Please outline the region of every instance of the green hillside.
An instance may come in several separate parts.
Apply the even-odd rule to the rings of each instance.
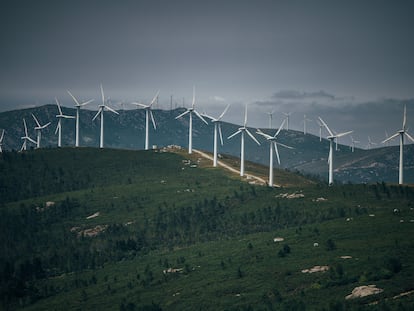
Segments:
[[[0,291],[1,307],[6,310],[292,310],[410,310],[414,302],[414,240],[414,188],[384,184],[328,186],[285,171],[275,171],[275,181],[278,177],[282,187],[274,188],[254,185],[220,168],[212,168],[209,162],[195,154],[190,156],[180,151],[136,151],[82,148],[44,149],[21,153],[8,152],[0,156]],[[375,285],[384,291],[376,295],[353,299],[344,299],[356,286]],[[245,167],[266,176],[267,169],[250,163]],[[301,271],[316,266],[328,266],[325,272],[306,273]],[[223,160],[236,167],[238,162],[229,156]],[[284,238],[276,243],[274,238]]]

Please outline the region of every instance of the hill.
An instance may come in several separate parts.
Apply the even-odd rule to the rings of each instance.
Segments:
[[[387,147],[364,150],[357,148],[352,153],[349,146],[339,144],[334,156],[335,180],[342,183],[351,182],[355,183],[388,182],[398,182],[398,167],[399,151],[398,147]],[[292,130],[282,130],[279,136],[280,142],[293,147],[293,151],[282,147],[279,151],[282,163],[281,168],[318,176],[326,181],[328,168],[327,159],[329,151],[329,142],[324,139],[320,142],[319,137]],[[55,117],[58,108],[53,105],[46,105],[41,107],[0,113],[0,128],[6,128],[4,148],[19,150],[22,142],[20,138],[23,134],[22,118],[26,118],[29,129],[29,134],[34,137],[34,121],[30,113],[34,113],[41,122],[53,122],[43,133],[42,144],[46,147],[56,147],[58,138],[54,134],[57,121]],[[111,113],[105,114],[105,146],[112,148],[140,150],[144,148],[145,132],[145,112],[141,110],[121,110],[119,116]],[[160,147],[171,145],[188,146],[188,118],[176,120],[175,117],[184,111],[182,107],[172,111],[155,110],[154,114],[157,124],[157,130],[150,129],[150,144]],[[95,111],[80,110],[81,146],[97,147],[99,143],[99,120],[92,122]],[[213,148],[213,124],[206,125],[196,118],[194,118],[193,143],[195,148],[211,152]],[[261,142],[261,146],[256,145],[252,140],[246,138],[246,159],[256,163],[268,165],[269,158],[268,143],[257,137]],[[240,157],[240,141],[238,137],[229,140],[225,138],[239,129],[237,125],[224,122],[222,127],[225,141],[224,145],[218,149],[220,153]],[[414,184],[414,145],[405,145],[405,182]],[[62,142],[64,146],[73,146],[75,138],[75,121],[70,120],[63,120],[63,135]],[[70,115],[75,115],[75,109],[63,107],[63,113]],[[274,130],[267,129],[266,132],[273,134]],[[256,129],[250,129],[253,134]]]
[[[5,309],[40,310],[60,309],[141,310],[366,310],[408,310],[414,302],[412,279],[414,272],[414,245],[410,237],[414,232],[414,188],[384,184],[327,186],[281,171],[290,185],[277,188],[253,185],[220,168],[214,169],[196,154],[189,156],[185,152],[141,151],[83,148],[58,149],[43,149],[25,153],[6,153],[0,157],[0,179],[3,199],[0,204],[0,277],[1,305]],[[345,299],[357,286],[375,285],[382,293],[361,298]],[[319,266],[320,272],[308,273],[312,267]]]

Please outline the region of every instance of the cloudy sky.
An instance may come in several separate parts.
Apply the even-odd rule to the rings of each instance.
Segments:
[[[278,125],[283,117],[282,112],[292,112],[291,127],[301,130],[304,113],[312,120],[308,126],[311,132],[319,132],[315,119],[319,114],[337,131],[353,129],[355,138],[366,144],[368,134],[378,141],[385,137],[385,129],[390,135],[401,127],[403,104],[407,103],[408,125],[414,127],[414,13],[414,1],[352,0],[348,1],[330,0],[299,1],[259,0],[255,1],[233,0],[210,1],[184,0],[108,1],[102,0],[42,1],[0,0],[0,111],[53,103],[56,96],[66,105],[71,105],[66,88],[83,99],[99,98],[99,83],[103,84],[105,91],[115,106],[137,100],[147,101],[160,89],[159,108],[169,109],[171,94],[175,105],[190,104],[193,85],[196,85],[197,105],[201,111],[217,114],[228,104],[233,104],[225,119],[237,123],[242,122],[242,105],[249,104],[249,125],[258,127],[268,125],[266,112],[275,111],[274,126]]]

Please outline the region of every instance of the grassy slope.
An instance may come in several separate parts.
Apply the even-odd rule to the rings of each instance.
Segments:
[[[53,309],[116,309],[121,306],[138,307],[155,303],[168,310],[221,309],[253,308],[258,309],[274,308],[287,309],[304,304],[310,309],[319,309],[344,303],[344,297],[356,286],[374,283],[386,291],[378,297],[362,301],[382,300],[411,289],[414,272],[414,243],[408,237],[414,233],[412,197],[412,190],[388,187],[388,193],[379,186],[356,186],[350,185],[333,188],[315,185],[295,176],[289,188],[275,189],[250,186],[235,176],[231,178],[220,169],[200,168],[208,164],[194,156],[191,160],[199,166],[194,168],[182,162],[189,157],[184,154],[83,149],[66,149],[62,150],[40,150],[26,155],[31,161],[22,161],[19,154],[9,161],[15,170],[26,170],[35,163],[48,163],[52,171],[60,167],[64,170],[72,171],[76,163],[82,163],[82,169],[74,179],[82,179],[89,175],[89,182],[80,189],[72,191],[72,177],[64,172],[63,192],[52,187],[47,195],[4,204],[5,210],[15,210],[23,204],[41,206],[47,201],[62,202],[67,197],[78,200],[83,209],[53,223],[41,234],[52,235],[60,230],[68,231],[75,226],[88,228],[100,225],[134,223],[127,227],[130,237],[148,221],[149,231],[159,215],[198,205],[203,201],[216,199],[226,207],[222,213],[210,215],[216,228],[207,229],[203,232],[193,224],[180,234],[193,233],[199,236],[192,241],[176,239],[148,247],[147,251],[129,255],[107,262],[101,267],[66,273],[32,282],[39,290],[47,293],[34,304],[25,306],[28,310]],[[330,265],[331,271],[309,275],[299,272],[315,265]],[[386,302],[393,309],[401,308],[398,303],[411,304],[414,300],[410,295],[397,301],[390,300]],[[92,248],[115,236],[108,233],[90,239]],[[266,219],[267,208],[280,209],[280,216],[273,219]],[[280,198],[281,193],[304,193],[304,198],[290,199]],[[162,271],[168,267],[183,268],[181,273],[163,275]],[[400,261],[401,271],[393,273],[389,263],[392,259]],[[334,242],[336,249],[327,250],[326,243],[329,238]],[[286,243],[290,248],[290,253],[278,254]],[[281,244],[272,242],[275,236],[285,237]],[[87,220],[87,216],[100,211],[100,216]],[[34,252],[41,252],[43,246],[34,244]],[[327,201],[315,202],[317,197],[324,197]],[[395,207],[401,211],[399,215],[392,214]],[[353,259],[340,259],[344,255],[350,255]],[[43,182],[46,190],[49,182],[46,178]],[[24,186],[21,196],[28,196]],[[9,168],[3,165],[2,172],[7,172]],[[312,247],[316,241],[320,247]]]

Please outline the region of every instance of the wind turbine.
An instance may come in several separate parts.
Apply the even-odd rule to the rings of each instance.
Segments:
[[[62,131],[62,119],[73,119],[76,117],[72,116],[64,115],[61,109],[59,102],[57,98],[55,98],[55,99],[58,109],[59,114],[55,116],[58,118],[57,128],[56,126],[55,134],[58,134],[58,147],[61,147]]]
[[[240,176],[244,176],[244,143],[245,131],[259,146],[260,144],[257,139],[253,136],[247,128],[247,106],[246,104],[245,110],[245,114],[244,125],[241,127],[234,133],[227,138],[230,139],[235,136],[239,134],[241,134],[241,151],[240,170]]]
[[[153,114],[151,109],[155,102],[157,101],[158,95],[160,91],[158,91],[152,100],[149,105],[146,105],[141,103],[137,103],[135,102],[131,104],[133,104],[140,107],[146,111],[146,125],[145,144],[145,150],[148,150],[149,148],[149,121],[150,117],[154,128],[155,130],[156,128],[156,124],[154,119]]]
[[[27,150],[27,141],[29,141],[33,143],[34,144],[38,143],[37,142],[28,136],[28,134],[26,122],[24,118],[23,119],[24,126],[25,136],[21,137],[21,138],[23,141],[22,147],[21,147],[20,151],[24,151]]]
[[[189,108],[183,113],[176,117],[174,118],[177,119],[178,119],[182,117],[187,114],[189,114],[189,142],[188,153],[191,154],[192,154],[192,117],[193,113],[199,118],[206,124],[208,125],[207,121],[195,110],[195,87],[193,87],[193,95],[192,106]]]
[[[351,149],[353,153],[354,151],[355,145],[361,142],[356,140],[355,139],[354,141],[353,136],[351,136]]]
[[[381,142],[385,143],[394,138],[398,136],[400,136],[400,149],[399,170],[399,184],[403,184],[403,153],[404,139],[404,135],[406,135],[410,140],[414,142],[414,138],[410,135],[408,133],[406,127],[406,106],[404,106],[404,110],[403,121],[402,129],[390,137]]]
[[[371,146],[376,145],[378,144],[373,142],[372,141],[371,139],[370,136],[368,136],[368,140],[367,149],[371,149]]]
[[[2,133],[2,134],[0,138],[0,153],[4,152],[3,151],[2,149],[4,136],[5,131],[3,128]]]
[[[105,108],[109,111],[119,115],[119,113],[110,107],[106,105],[105,104],[105,100],[103,88],[101,83],[100,87],[101,87],[102,104],[100,106],[99,104],[99,109],[97,113],[92,120],[93,122],[99,115],[100,117],[100,148],[103,148],[104,146],[104,112]]]
[[[335,133],[335,134],[331,131],[327,125],[322,119],[321,117],[318,117],[321,123],[325,127],[329,134],[327,137],[330,143],[330,147],[328,159],[329,169],[329,185],[333,185],[333,144],[334,140],[340,137],[342,137],[349,134],[353,132],[354,131],[350,131],[342,133]]]
[[[270,149],[269,173],[269,186],[273,188],[273,152],[277,153],[276,154],[279,165],[280,165],[280,158],[278,150],[278,145],[282,146],[286,148],[293,149],[293,147],[288,146],[281,143],[277,142],[277,137],[283,127],[285,121],[284,119],[278,130],[275,134],[276,135],[272,136],[262,132],[259,128],[256,133],[264,137],[269,141]]]
[[[275,111],[273,110],[270,112],[266,112],[269,116],[269,129],[273,128],[272,127],[272,121],[273,115]]]
[[[285,120],[286,118],[286,129],[288,132],[289,128],[289,120],[291,113],[292,112],[284,113],[284,112],[282,113],[286,116]]]
[[[304,126],[303,129],[304,129],[303,132],[305,136],[307,132],[306,122],[308,121],[312,121],[312,120],[307,118],[306,115],[307,114],[304,114],[303,125]]]
[[[318,120],[316,120],[319,126],[319,133],[320,143],[322,140],[322,128],[325,126]]]
[[[80,108],[94,101],[94,99],[89,100],[85,102],[80,103],[74,95],[68,90],[67,91],[67,92],[72,98],[75,103],[76,111],[76,122],[75,147],[79,147],[79,130],[80,114]]]
[[[37,140],[36,147],[37,149],[40,148],[41,132],[44,129],[52,123],[50,122],[48,122],[48,123],[44,125],[40,125],[39,121],[38,120],[32,112],[32,117],[33,117],[35,121],[37,126],[34,128],[37,133]]]
[[[221,145],[223,145],[223,140],[221,126],[221,120],[227,111],[230,106],[230,104],[229,103],[224,110],[218,118],[215,118],[205,114],[203,114],[204,116],[209,118],[214,125],[214,149],[213,166],[217,168],[217,157],[218,143],[217,134],[219,133]]]

